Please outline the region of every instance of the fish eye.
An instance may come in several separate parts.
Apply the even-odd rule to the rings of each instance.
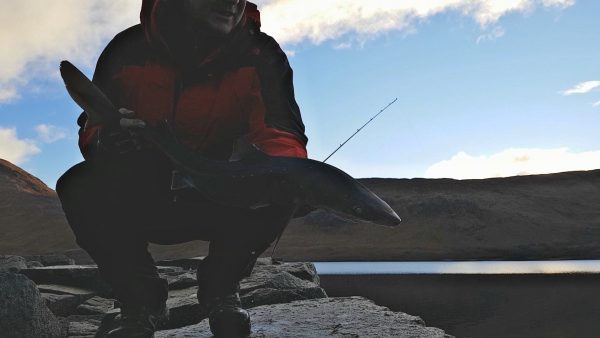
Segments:
[[[355,213],[358,214],[362,214],[363,211],[362,208],[358,207],[359,206],[355,206],[352,208]]]

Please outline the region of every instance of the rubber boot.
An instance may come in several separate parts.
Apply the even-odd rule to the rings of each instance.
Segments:
[[[113,285],[115,296],[120,304],[120,313],[110,314],[104,317],[95,337],[100,338],[108,337],[115,338],[127,337],[138,338],[154,337],[154,332],[167,324],[170,315],[166,306],[167,290],[167,281],[163,279],[150,277],[143,279],[137,279],[135,283],[132,280]]]
[[[242,308],[238,292],[219,297],[215,297],[209,300],[207,306],[210,329],[215,337],[224,337],[228,338],[241,337],[247,337],[251,332],[250,316],[247,311]]]
[[[241,301],[239,295],[239,284],[238,280],[244,276],[235,277],[236,281],[217,279],[218,276],[211,274],[212,270],[210,264],[216,264],[210,261],[209,256],[200,263],[197,270],[198,290],[197,294],[202,318],[208,318],[211,331],[215,337],[226,337],[224,338],[245,337],[251,333],[251,328],[250,317],[247,311],[242,308]],[[249,269],[250,271],[256,259],[251,259]],[[249,274],[248,268],[241,271],[244,275]]]
[[[159,326],[164,326],[168,319],[168,309],[164,306],[158,309],[136,308],[138,307],[130,308],[124,307],[121,310],[118,326],[107,333],[107,337],[114,338],[123,338],[127,337],[134,338],[149,338],[154,337],[154,333]]]

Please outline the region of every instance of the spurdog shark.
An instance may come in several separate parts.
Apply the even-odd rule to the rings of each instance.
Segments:
[[[208,198],[222,204],[248,209],[255,209],[267,206],[293,203],[297,206],[308,205],[385,226],[396,226],[402,221],[388,204],[360,183],[338,168],[316,160],[290,157],[270,156],[241,139],[235,144],[232,158],[228,161],[221,161],[206,159],[178,142],[174,134],[167,123],[163,122],[154,127],[148,126],[137,131],[171,159],[183,183],[196,189]],[[63,61],[60,68],[62,77],[71,97],[88,115],[89,124],[102,124],[120,117],[118,111],[102,91],[74,66],[67,61]]]

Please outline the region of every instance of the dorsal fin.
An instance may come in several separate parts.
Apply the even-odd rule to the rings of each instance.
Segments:
[[[269,155],[260,150],[257,146],[248,142],[244,137],[240,137],[234,142],[233,149],[232,153],[228,161],[238,161],[244,159],[261,159],[268,158]]]

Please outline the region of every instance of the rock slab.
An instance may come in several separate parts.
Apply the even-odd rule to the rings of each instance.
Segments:
[[[55,284],[82,288],[94,290],[102,294],[108,294],[111,288],[99,277],[97,265],[63,265],[61,266],[49,266],[30,268],[19,271],[38,284]]]
[[[24,257],[28,262],[39,262],[43,266],[50,266],[71,265],[75,265],[75,259],[70,258],[63,254],[48,254],[44,255],[31,255]]]
[[[7,272],[0,272],[0,332],[3,338],[44,337],[52,338],[57,337],[61,337],[61,328],[58,320],[47,307],[36,286],[32,281],[23,275]]]
[[[19,270],[26,269],[27,267],[26,261],[23,257],[12,255],[0,255],[0,271],[4,270],[7,271],[18,272]]]
[[[77,307],[79,303],[80,298],[74,295],[61,294],[47,293],[41,292],[41,296],[44,299],[47,306],[51,311],[54,314],[58,316],[66,316],[70,314]]]
[[[345,297],[343,298],[330,298],[299,301],[290,303],[256,307],[248,310],[252,321],[252,338],[276,338],[289,337],[302,338],[325,337],[364,337],[381,338],[386,337],[443,338],[451,337],[439,328],[427,327],[421,318],[398,312],[394,312],[385,307],[379,306],[367,299],[360,297]],[[171,338],[212,337],[207,319],[198,324],[172,330],[158,331],[155,338]]]
[[[105,314],[109,312],[114,309],[114,300],[96,296],[89,299],[83,303],[79,305],[76,309],[76,313],[80,315],[86,315]]]

